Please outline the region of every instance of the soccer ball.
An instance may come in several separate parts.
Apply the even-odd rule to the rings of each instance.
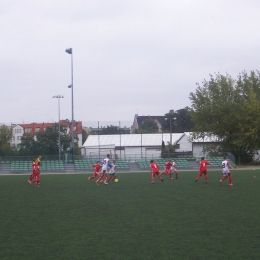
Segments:
[[[117,183],[118,181],[118,179],[116,179],[113,181]]]

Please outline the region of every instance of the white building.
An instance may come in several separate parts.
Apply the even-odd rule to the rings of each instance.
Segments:
[[[161,151],[162,142],[163,140],[166,146],[170,142],[171,134],[169,133],[164,134],[161,133],[157,134],[135,134],[113,135],[90,135],[82,146],[81,151],[82,156],[87,157],[97,157],[104,156],[109,153],[115,158],[120,158],[124,159],[129,158],[157,158],[161,156]],[[205,156],[204,151],[204,146],[209,143],[218,142],[218,139],[215,137],[210,138],[198,139],[191,141],[191,137],[192,133],[187,132],[183,133],[172,133],[172,144],[177,144],[178,148],[177,147],[176,152],[182,152],[189,153],[195,157]]]
[[[161,154],[161,150],[162,142],[163,140],[166,146],[170,139],[170,133],[164,134],[159,134],[133,134],[111,135],[90,135],[82,146],[81,153],[84,156],[89,157],[101,155],[105,155],[108,153],[113,154],[115,158],[126,158],[138,156],[139,157],[151,157],[158,158]],[[172,143],[177,143],[185,133],[172,133]],[[181,146],[176,151],[184,151]]]

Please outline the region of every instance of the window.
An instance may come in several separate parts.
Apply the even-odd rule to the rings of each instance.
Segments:
[[[26,128],[25,131],[25,133],[31,133],[32,132],[32,128]]]
[[[17,141],[21,140],[20,139],[20,136],[17,136]]]
[[[35,131],[38,132],[40,131],[40,128],[36,128]]]
[[[21,133],[21,129],[15,129],[14,132],[17,133]]]

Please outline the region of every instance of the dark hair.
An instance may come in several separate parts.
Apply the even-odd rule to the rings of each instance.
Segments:
[[[204,157],[201,157],[201,160],[204,160]]]
[[[226,156],[224,156],[223,159],[226,159]]]
[[[107,157],[110,157],[110,154],[107,154]]]
[[[155,160],[150,160],[150,163],[153,163],[154,161]]]

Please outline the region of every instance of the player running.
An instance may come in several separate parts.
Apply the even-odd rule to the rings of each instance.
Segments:
[[[34,177],[34,173],[33,175],[36,165],[36,159],[34,159],[31,165],[32,169],[32,173],[28,180],[28,183],[31,184],[31,180],[32,181]]]
[[[175,174],[176,179],[178,179],[178,173],[176,168],[177,162],[175,159],[172,163],[172,165],[170,173],[170,178],[173,179],[172,176],[173,171]]]
[[[36,164],[34,169],[33,171],[33,175],[35,179],[29,182],[30,184],[35,183],[36,188],[37,187],[41,187],[39,186],[40,184],[40,163],[38,164]]]
[[[107,154],[107,156],[104,160],[103,158],[102,165],[102,172],[100,176],[96,182],[96,183],[98,186],[101,181],[103,177],[104,175],[105,177],[104,184],[108,184],[107,182],[108,176],[108,172],[107,174],[108,168],[109,167],[111,167],[110,160],[110,154]]]
[[[201,157],[200,166],[199,174],[198,175],[195,181],[196,183],[201,176],[203,175],[201,174],[204,174],[204,178],[206,185],[208,182],[207,169],[207,165],[210,165],[214,167],[214,165],[209,162],[205,160],[204,161],[204,157]]]
[[[109,177],[107,182],[108,184],[110,180],[114,181],[115,180],[117,176],[115,172],[116,170],[115,171],[116,167],[116,162],[115,159],[111,165],[111,167],[109,171]]]
[[[93,169],[94,167],[94,172],[92,176],[88,177],[88,181],[96,177],[97,176],[101,177],[100,176],[100,173],[99,172],[102,167],[102,164],[101,166],[100,161],[97,161],[96,164],[92,164]]]
[[[150,163],[151,163],[150,165],[150,169],[152,173],[152,177],[151,181],[152,185],[154,182],[154,178],[156,174],[158,178],[163,182],[163,180],[159,172],[159,168],[158,164],[155,163],[154,160],[151,160]]]
[[[170,176],[172,175],[171,171],[172,163],[170,159],[165,163],[164,168],[165,171],[163,173],[162,171],[160,175],[165,174],[165,175],[169,175],[170,179],[174,179]]]
[[[223,157],[222,166],[222,174],[223,176],[221,180],[220,179],[220,183],[221,185],[223,181],[227,178],[229,178],[229,184],[227,185],[232,186],[233,186],[232,181],[232,177],[230,173],[229,167],[233,169],[234,170],[235,170],[234,166],[233,168],[229,161],[226,160],[226,157]]]

